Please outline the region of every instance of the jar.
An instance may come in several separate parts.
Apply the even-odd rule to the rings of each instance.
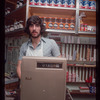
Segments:
[[[8,25],[7,28],[7,32],[10,32],[10,25]]]
[[[75,30],[75,18],[73,17],[71,18],[70,19],[69,30]]]
[[[14,29],[17,30],[18,29],[17,25],[17,22],[15,22],[14,25]]]
[[[7,7],[7,13],[8,15],[11,11],[11,8]]]
[[[11,25],[10,27],[10,31],[14,31],[14,25]]]
[[[54,28],[53,27],[52,17],[49,17],[48,21],[49,19],[48,24],[48,28],[50,29]]]
[[[23,6],[24,2],[25,1],[21,0],[19,2],[19,6]]]
[[[59,29],[64,29],[64,27],[63,18],[60,18],[59,27]]]
[[[23,28],[24,26],[23,25],[23,21],[21,21],[23,20],[19,21],[19,28]]]
[[[57,17],[55,17],[54,20],[53,28],[56,29],[58,29],[58,26]]]
[[[20,4],[19,6],[19,1],[17,1],[16,9],[17,8],[19,8]]]
[[[67,18],[65,18],[64,29],[67,30],[68,30],[69,26],[69,19]]]

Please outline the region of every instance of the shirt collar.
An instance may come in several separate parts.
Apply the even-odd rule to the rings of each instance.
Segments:
[[[44,37],[41,37],[41,38],[40,42],[42,41],[46,43],[46,41]],[[30,38],[27,43],[30,44],[32,43],[32,39]],[[40,44],[40,43],[39,43],[39,44]]]

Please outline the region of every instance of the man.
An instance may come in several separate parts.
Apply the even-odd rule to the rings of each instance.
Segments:
[[[25,31],[29,36],[29,40],[27,42],[23,43],[20,49],[20,54],[18,62],[17,69],[18,76],[21,80],[21,69],[22,57],[25,56],[46,56],[51,57],[49,56],[57,57],[61,57],[58,45],[56,43],[53,39],[48,39],[43,37],[43,35],[45,32],[45,26],[43,25],[43,21],[37,16],[31,16],[27,21],[25,29]]]

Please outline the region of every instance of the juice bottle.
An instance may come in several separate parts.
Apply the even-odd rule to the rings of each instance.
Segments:
[[[59,22],[60,20],[59,25],[59,29],[64,29],[64,27],[63,18],[59,18]]]
[[[69,22],[67,21],[70,19],[66,18],[65,17],[64,29],[67,30],[68,30],[69,26]]]
[[[58,29],[58,26],[57,17],[54,17],[54,21],[53,26],[54,29]]]
[[[53,27],[52,17],[47,17],[49,18],[48,21],[49,19],[48,24],[48,29],[52,29]]]

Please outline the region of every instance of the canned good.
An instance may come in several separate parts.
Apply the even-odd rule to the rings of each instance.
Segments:
[[[69,7],[74,8],[75,6],[75,0],[69,0],[69,4],[68,2]]]
[[[60,0],[54,0],[54,6],[61,6],[61,4]]]
[[[53,4],[53,0],[47,0],[47,6],[53,6],[54,2]]]
[[[90,1],[89,4],[89,9],[96,9],[96,1]]]
[[[84,0],[83,3],[83,8],[88,9],[89,9],[89,0]]]
[[[83,8],[83,0],[79,0],[79,8]]]
[[[47,0],[40,0],[40,5],[47,5]],[[39,0],[38,0],[39,1]],[[38,3],[39,3],[39,2]]]
[[[91,86],[89,87],[90,93],[93,93],[93,87]]]
[[[38,0],[33,0],[33,5],[39,5],[40,1]]]
[[[19,6],[19,1],[17,1],[16,9],[17,8],[19,8],[20,4]]]
[[[34,0],[30,0],[30,5],[34,5]]]
[[[61,0],[61,7],[65,7],[65,0]]]

